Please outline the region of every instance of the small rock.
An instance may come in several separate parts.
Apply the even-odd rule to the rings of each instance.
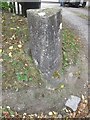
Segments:
[[[60,114],[59,113],[58,118],[62,118],[62,115]]]
[[[76,111],[78,107],[78,103],[79,104],[81,100],[82,99],[76,96],[71,95],[69,99],[66,101],[65,106],[70,108],[74,111]]]

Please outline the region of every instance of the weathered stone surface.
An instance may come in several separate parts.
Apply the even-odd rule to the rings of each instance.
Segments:
[[[60,31],[61,15],[61,10],[58,8],[55,9],[51,8],[46,8],[48,9],[32,10],[27,10],[27,15],[29,27],[30,39],[30,47],[32,55],[33,58],[36,64],[40,70],[46,78],[50,78],[54,72],[54,71],[58,70],[59,67],[60,69],[61,57],[61,48]]]
[[[76,111],[78,107],[78,103],[79,104],[81,100],[82,99],[76,96],[71,95],[69,99],[66,101],[65,106],[69,107],[70,108],[74,111]]]

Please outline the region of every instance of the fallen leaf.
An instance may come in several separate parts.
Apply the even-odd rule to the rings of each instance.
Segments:
[[[0,106],[0,109],[2,109],[2,106]]]
[[[85,98],[83,94],[82,96],[82,100],[86,99]]]
[[[32,80],[32,78],[29,78],[29,80]]]
[[[0,53],[2,53],[2,49],[0,49]]]
[[[9,56],[10,57],[12,57],[12,53],[10,51]]]
[[[89,102],[87,100],[83,100],[85,101],[83,102],[87,104]]]
[[[3,111],[3,115],[8,116],[10,114],[7,112]]]
[[[9,49],[12,50],[13,48],[13,46],[10,46]]]
[[[23,46],[20,44],[17,46],[20,48]]]
[[[62,89],[65,87],[63,83],[60,87]]]
[[[10,19],[12,20],[13,19],[12,15]]]
[[[26,113],[22,114],[25,116],[28,114]]]
[[[17,30],[18,29],[21,27],[17,26]]]
[[[20,19],[17,21],[21,22],[24,20]]]
[[[55,115],[59,114],[57,112],[53,111],[53,114]]]
[[[10,110],[10,106],[6,106],[8,107],[6,108]]]
[[[25,66],[28,66],[28,64],[25,64]]]
[[[14,118],[15,116],[16,115],[12,115],[10,116]]]
[[[1,57],[0,62],[3,62],[3,59]]]
[[[2,20],[2,24],[4,21],[5,20]]]
[[[84,110],[87,105],[88,104],[81,103],[79,107],[80,107],[79,110],[80,111]]]
[[[10,30],[16,30],[16,28],[10,28]]]
[[[48,113],[50,116],[54,114],[51,112]]]
[[[13,40],[14,38],[14,41],[16,37],[15,36],[14,34],[10,39]]]

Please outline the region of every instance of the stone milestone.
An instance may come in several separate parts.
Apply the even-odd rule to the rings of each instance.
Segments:
[[[60,68],[61,66],[61,52],[62,54],[61,48],[61,44],[60,33],[61,35],[60,29],[60,25],[62,21],[61,16],[61,9],[57,8],[47,8],[45,9],[31,10],[27,10],[27,16],[29,28],[30,40],[30,48],[32,55],[34,61],[37,66],[41,72],[44,77],[47,78],[51,78],[54,72]]]

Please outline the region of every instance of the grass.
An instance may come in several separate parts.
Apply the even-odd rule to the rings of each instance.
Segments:
[[[0,48],[0,50],[2,54],[2,62],[3,66],[2,79],[3,77],[2,88],[5,89],[20,89],[25,87],[29,87],[41,85],[42,83],[42,81],[40,73],[34,64],[33,60],[31,55],[26,54],[25,49],[25,45],[29,38],[28,33],[28,29],[27,22],[24,17],[18,16],[10,13],[4,12],[3,11],[2,18],[2,41],[3,47],[2,51]],[[77,55],[79,51],[79,44],[78,39],[74,36],[72,32],[65,28],[64,30],[63,28],[63,41],[62,45],[63,55],[63,63],[62,72],[64,72],[68,66],[73,65],[75,65],[77,60]],[[60,78],[60,76],[58,72],[55,72],[54,77],[56,77]]]
[[[77,11],[72,11],[80,17],[84,19],[88,20],[88,16],[84,14],[76,12]]]
[[[2,61],[4,71],[3,72],[2,74],[3,80],[2,88],[5,89],[11,88],[14,89],[21,88],[29,86],[36,86],[40,83],[41,85],[41,77],[39,72],[34,64],[34,63],[31,56],[28,56],[25,52],[25,44],[28,40],[28,29],[26,20],[23,17],[10,14],[11,13],[3,13],[2,16],[2,38],[3,48],[2,52],[3,62]]]
[[[62,54],[63,58],[62,65],[62,72],[65,72],[66,68],[71,65],[76,65],[77,63],[77,59],[80,47],[79,39],[75,36],[73,32],[67,28],[63,28],[62,34],[63,32],[62,37],[63,40],[62,45]]]

